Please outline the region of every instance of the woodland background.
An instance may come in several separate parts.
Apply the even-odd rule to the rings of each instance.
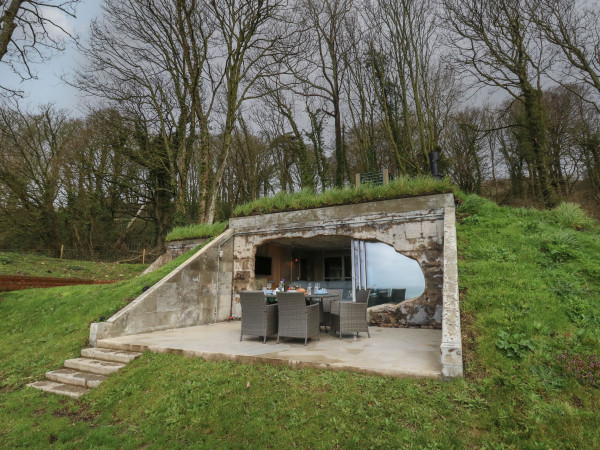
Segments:
[[[103,0],[103,15],[91,24],[89,41],[78,42],[82,63],[76,75],[66,81],[81,90],[81,111],[66,111],[49,104],[30,111],[23,106],[21,91],[0,83],[0,248],[23,250],[64,247],[90,253],[136,247],[159,249],[173,226],[227,219],[236,205],[283,191],[322,190],[353,184],[354,173],[388,170],[392,176],[428,174],[430,151],[441,151],[441,171],[465,192],[485,195],[498,203],[549,208],[565,200],[578,202],[595,216],[600,217],[600,7],[595,2],[563,0],[253,0]],[[77,38],[48,18],[48,10],[75,15],[78,0],[11,1],[0,4],[0,63],[8,65],[23,78],[35,76],[30,68],[63,48],[65,40]]]

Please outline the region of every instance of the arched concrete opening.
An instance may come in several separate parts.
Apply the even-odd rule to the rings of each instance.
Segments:
[[[393,246],[375,239],[366,241],[354,239],[352,235],[320,235],[304,238],[285,237],[258,241],[253,247],[254,257],[252,289],[261,289],[265,287],[278,287],[285,279],[285,288],[292,286],[306,288],[317,283],[323,288],[343,289],[343,298],[351,299],[357,289],[370,289],[369,308],[384,305],[389,309],[404,301],[404,307],[418,308],[424,294],[426,285],[425,276],[418,261],[397,251]]]
[[[239,293],[243,290],[260,289],[270,280],[277,283],[287,275],[293,276],[292,263],[288,269],[282,261],[281,269],[271,275],[255,275],[257,250],[279,245],[283,249],[288,249],[281,261],[289,258],[294,261],[293,249],[312,247],[316,252],[346,248],[350,257],[352,241],[385,243],[397,252],[417,262],[425,279],[424,293],[409,301],[384,303],[370,308],[370,324],[391,327],[417,327],[442,328],[443,297],[442,293],[443,275],[444,211],[440,208],[413,209],[396,211],[399,201],[381,202],[275,214],[257,217],[234,219],[230,223],[235,234],[233,248],[233,264],[232,309],[234,315],[239,313]],[[316,281],[320,275],[313,271],[312,278]],[[258,254],[267,258],[274,256]],[[307,279],[291,281],[311,281]]]

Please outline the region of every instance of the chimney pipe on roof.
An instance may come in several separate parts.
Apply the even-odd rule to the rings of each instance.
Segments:
[[[434,178],[438,180],[442,178],[440,174],[439,173],[439,169],[438,164],[440,156],[440,152],[438,151],[433,151],[429,153],[429,158],[431,174]]]

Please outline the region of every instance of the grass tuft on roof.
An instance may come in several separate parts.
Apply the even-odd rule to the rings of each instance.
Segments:
[[[289,193],[281,192],[272,197],[265,197],[236,207],[233,213],[234,217],[280,212],[366,202],[380,200],[427,195],[454,192],[457,188],[448,177],[438,181],[430,176],[419,176],[415,177],[400,177],[384,185],[375,186],[371,185],[362,185],[358,188],[353,187],[347,188],[335,188],[317,194],[310,190],[305,190],[295,193]]]

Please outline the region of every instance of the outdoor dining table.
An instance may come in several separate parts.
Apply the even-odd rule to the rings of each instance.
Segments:
[[[326,298],[337,297],[337,294],[331,294],[327,293],[317,294],[316,293],[310,294],[306,294],[305,292],[305,298],[310,301],[321,301],[321,299]],[[275,291],[271,294],[265,294],[265,297],[269,300],[270,304],[275,302],[271,300],[276,300],[276,293]],[[287,292],[296,292],[294,291],[284,291]]]

